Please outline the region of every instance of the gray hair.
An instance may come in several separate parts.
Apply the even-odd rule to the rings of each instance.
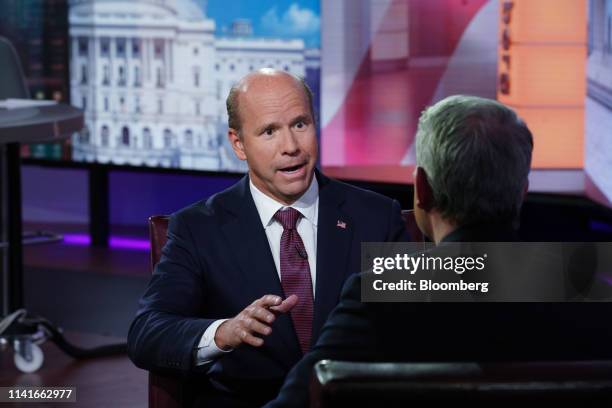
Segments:
[[[416,164],[424,169],[433,192],[434,205],[443,217],[459,225],[492,222],[517,222],[524,190],[527,185],[533,147],[533,138],[529,129],[513,110],[496,101],[472,96],[455,95],[448,97],[425,110],[420,117],[416,140]]]
[[[238,97],[242,89],[244,78],[231,87],[226,102],[226,106],[228,117],[228,124],[229,128],[233,129],[240,135],[242,124],[239,111]],[[265,68],[258,71],[262,73],[271,74],[277,72],[282,72],[294,78],[297,82],[301,84],[307,97],[309,106],[313,121],[316,121],[314,113],[313,102],[313,93],[303,77],[300,77],[284,71],[279,71],[268,68]]]

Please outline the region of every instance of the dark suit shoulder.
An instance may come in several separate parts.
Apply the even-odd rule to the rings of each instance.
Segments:
[[[207,205],[208,200],[202,199],[183,208],[171,214],[169,221],[169,231],[175,231],[186,227],[190,229],[194,228],[200,230],[208,225],[212,225],[217,224],[214,207]]]
[[[187,222],[193,221],[206,222],[207,219],[212,220],[218,217],[224,218],[228,212],[232,213],[236,212],[241,202],[241,197],[243,190],[244,179],[226,189],[209,197],[208,199],[203,199],[189,205],[173,213],[171,217],[178,218]]]

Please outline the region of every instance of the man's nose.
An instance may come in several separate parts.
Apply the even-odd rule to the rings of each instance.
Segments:
[[[294,133],[291,129],[287,129],[282,132],[282,153],[289,155],[294,155],[298,153],[300,149],[298,141]]]

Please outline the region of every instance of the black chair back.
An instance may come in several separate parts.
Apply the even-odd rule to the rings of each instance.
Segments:
[[[551,362],[493,363],[482,364],[473,362],[421,363],[363,363],[323,360],[315,365],[311,389],[311,407],[367,407],[371,406],[396,407],[461,406],[488,407],[546,406],[564,407],[569,406],[587,407],[612,406],[612,361]]]

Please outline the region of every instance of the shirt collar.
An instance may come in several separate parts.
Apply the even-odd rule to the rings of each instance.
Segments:
[[[298,200],[289,206],[299,211],[303,217],[307,219],[316,227],[318,220],[318,200],[319,188],[317,179],[313,176],[310,186]],[[270,197],[258,189],[249,177],[250,191],[264,228],[270,225],[273,221],[273,217],[279,209],[287,207],[283,204]]]

